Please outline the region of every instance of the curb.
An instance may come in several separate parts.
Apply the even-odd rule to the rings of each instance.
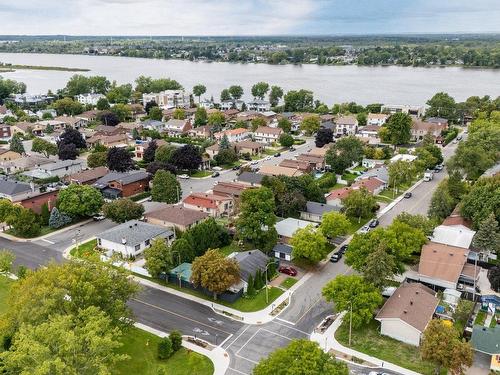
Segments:
[[[390,203],[383,209],[377,213],[376,217],[379,218],[388,212],[402,200],[404,199],[404,194],[408,192],[410,192],[417,188],[420,184],[424,182],[424,180],[420,179],[413,185],[405,191],[403,193]]]

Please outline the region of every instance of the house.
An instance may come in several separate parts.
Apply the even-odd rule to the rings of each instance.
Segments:
[[[149,173],[139,170],[132,170],[134,171],[122,172],[110,172],[96,181],[93,186],[100,190],[105,199],[115,199],[121,197],[129,197],[146,191],[149,187]]]
[[[217,154],[218,156],[218,154],[220,150],[220,145],[217,143],[214,144],[205,148],[205,152],[208,156],[210,159],[214,159]]]
[[[283,133],[283,129],[279,128],[274,128],[267,126],[261,126],[256,129],[254,133],[254,137],[257,142],[261,142],[263,143],[270,144],[276,142],[278,142],[279,138]]]
[[[0,198],[5,198],[12,202],[20,201],[26,198],[31,194],[40,192],[37,188],[32,184],[28,184],[26,183],[8,179],[3,176],[0,180]]]
[[[204,108],[206,110],[214,108],[215,103],[211,100],[204,99],[198,103],[198,107]]]
[[[358,133],[361,138],[369,138],[378,139],[378,133],[380,129],[381,128],[377,125],[365,125],[367,126],[360,127]]]
[[[234,198],[239,198],[244,190],[248,189],[250,187],[242,183],[231,182],[227,182],[219,181],[212,189],[213,194],[220,196],[226,196]]]
[[[412,141],[419,141],[423,139],[426,134],[431,134],[435,139],[441,135],[442,131],[448,128],[448,123],[435,123],[427,122],[419,120],[413,120],[412,125],[410,130],[411,136]]]
[[[135,157],[141,159],[143,158],[144,152],[149,146],[149,144],[154,141],[146,142],[140,141],[136,141],[135,150]],[[158,140],[154,140],[158,148],[159,147],[163,145],[166,145],[167,143],[165,140],[161,139],[156,139]]]
[[[214,138],[218,141],[219,141],[226,135],[228,140],[232,143],[235,142],[239,142],[244,140],[249,137],[250,137],[250,133],[247,129],[243,128],[236,128],[215,133]]]
[[[268,101],[255,99],[247,103],[247,107],[249,111],[263,112],[267,112],[270,111],[271,107],[271,103]]]
[[[472,222],[469,220],[462,217],[460,213],[459,206],[457,206],[449,216],[443,221],[442,225],[454,227],[464,228],[471,229],[472,227]]]
[[[144,108],[148,102],[155,102],[161,109],[184,108],[189,108],[191,103],[190,94],[182,90],[166,90],[156,93],[144,93],[142,99]]]
[[[432,241],[437,243],[469,249],[472,242],[474,236],[476,232],[465,227],[455,226],[439,225],[434,229],[432,237]]]
[[[376,316],[376,320],[380,321],[381,325],[381,334],[411,345],[419,346],[424,332],[427,326],[432,319],[439,300],[433,290],[419,283],[403,283],[396,289],[394,293],[386,302]]]
[[[85,118],[81,117],[65,116],[60,116],[55,118],[54,117],[54,121],[57,121],[64,124],[67,127],[78,129],[78,128],[87,126],[89,121]]]
[[[22,155],[14,151],[8,149],[0,148],[0,160],[1,162],[13,160],[18,159],[22,157]]]
[[[142,124],[137,122],[120,122],[116,127],[124,130],[124,133],[131,135],[134,129],[138,131],[140,133],[142,130]]]
[[[56,204],[59,190],[54,190],[43,192],[37,190],[30,193],[21,200],[16,202],[23,206],[24,208],[29,209],[38,214],[40,214],[42,210],[42,206],[47,205],[49,212]]]
[[[469,274],[470,268],[466,263],[469,250],[464,248],[446,245],[433,242],[429,242],[422,247],[420,260],[418,268],[418,278],[420,282],[442,289],[457,289],[457,285],[462,276],[466,278],[475,276]]]
[[[239,183],[247,185],[253,187],[260,187],[262,184],[262,180],[264,176],[260,174],[252,172],[244,171],[238,176],[237,180]]]
[[[233,145],[237,154],[242,154],[257,155],[263,152],[264,150],[264,145],[260,143],[251,141],[249,140],[243,140],[245,141],[235,142],[234,145]]]
[[[489,369],[492,371],[489,373],[495,373],[500,371],[500,324],[493,327],[486,327],[479,325],[474,325],[471,338],[471,343],[475,351],[491,356],[491,360]]]
[[[304,174],[303,172],[295,168],[289,168],[280,166],[270,165],[262,165],[259,171],[261,175],[273,176],[274,177],[279,176],[298,177]]]
[[[142,124],[143,128],[149,130],[154,130],[160,132],[158,133],[162,133],[165,129],[165,122],[160,121],[156,120],[149,119],[142,122]]]
[[[289,245],[284,243],[277,243],[272,250],[274,254],[274,257],[278,259],[288,261],[292,261],[293,259],[293,250],[292,246]]]
[[[242,100],[234,100],[230,99],[232,100],[227,100],[221,101],[220,105],[220,109],[223,111],[225,111],[233,109],[237,109],[238,111],[242,111],[245,104],[246,103]]]
[[[321,169],[325,168],[325,158],[324,156],[316,155],[309,153],[304,153],[306,154],[301,154],[297,156],[296,155],[296,160],[308,162],[314,170],[315,169]]]
[[[377,164],[375,167],[370,169],[364,173],[360,176],[357,177],[356,180],[363,179],[371,177],[375,177],[380,180],[384,181],[387,185],[389,181],[389,175],[387,167],[384,165]],[[379,159],[378,162],[382,162]]]
[[[287,218],[280,221],[275,224],[275,228],[278,234],[280,242],[289,243],[289,241],[293,235],[298,229],[302,229],[310,225],[316,227],[320,224],[313,222],[292,218]]]
[[[416,160],[417,158],[417,156],[416,155],[406,154],[396,154],[398,155],[394,155],[390,160],[390,164],[391,163],[398,161],[412,162]]]
[[[269,257],[259,250],[252,250],[250,251],[236,252],[229,255],[228,258],[232,258],[238,263],[240,272],[240,280],[238,284],[231,287],[230,290],[237,291],[242,289],[246,294],[248,285],[248,280],[252,277],[253,279],[258,271],[262,272],[266,272],[266,268],[269,263]]]
[[[175,228],[181,231],[185,231],[198,224],[208,218],[210,214],[203,212],[183,207],[182,205],[165,205],[164,207],[144,214],[146,222],[156,225],[171,228]]]
[[[95,110],[89,110],[91,111],[86,111],[78,115],[77,116],[77,117],[85,119],[89,122],[94,121],[96,120],[99,114],[99,111]],[[52,116],[55,117],[55,115]]]
[[[98,135],[94,135],[87,140],[86,141],[87,145],[92,148],[99,144],[108,148],[115,147],[126,147],[130,144],[130,140],[126,134],[102,135],[96,134]]]
[[[25,135],[32,133],[36,135],[41,135],[45,129],[45,127],[41,127],[40,125],[35,125],[34,123],[26,122],[19,122],[12,124],[10,127],[11,135],[14,135],[18,133]]]
[[[51,109],[50,108],[46,109],[37,110],[36,115],[39,119],[43,119],[44,116],[47,115],[53,118],[57,116],[57,113],[55,109]]]
[[[285,159],[279,163],[279,167],[283,167],[296,169],[304,173],[309,173],[313,170],[312,166],[308,162],[304,161],[289,159]]]
[[[383,105],[381,108],[381,112],[384,113],[392,114],[399,113],[404,113],[414,117],[418,118],[422,117],[424,113],[424,109],[422,106],[400,105]]]
[[[11,135],[11,126],[6,124],[0,124],[0,139],[4,140],[9,139],[10,139]]]
[[[173,137],[177,137],[187,133],[188,131],[192,129],[191,123],[190,120],[169,119],[165,124],[165,130],[169,136]]]
[[[103,135],[107,136],[119,134],[126,134],[127,130],[123,128],[116,126],[99,125],[95,128],[95,132],[94,135]]]
[[[342,207],[342,200],[346,198],[350,193],[353,190],[349,187],[344,187],[336,189],[335,189],[329,192],[327,196],[326,197],[327,204],[330,205],[335,206]]]
[[[205,126],[200,126],[193,128],[189,130],[189,134],[191,137],[202,138],[211,138],[212,136],[212,126],[208,125],[203,125]]]
[[[23,157],[8,161],[0,161],[0,169],[6,174],[12,174],[24,171],[50,163],[54,163],[55,161],[54,159],[41,156],[29,155],[31,156],[23,156]]]
[[[90,185],[95,183],[99,178],[103,177],[109,173],[109,171],[106,166],[102,166],[90,169],[89,169],[72,174],[69,175],[64,178],[64,181],[71,183],[74,183],[82,185]]]
[[[164,238],[169,246],[175,239],[175,232],[162,226],[155,225],[135,220],[131,220],[107,230],[97,235],[97,246],[107,251],[109,255],[116,253],[120,254],[125,258],[132,258],[137,256],[150,246],[153,239],[158,238]]]
[[[341,116],[335,120],[335,135],[339,136],[346,135],[355,135],[357,131],[358,125],[358,121],[356,117],[352,116]]]
[[[381,180],[376,177],[368,177],[357,180],[350,186],[354,190],[360,189],[364,187],[365,188],[373,195],[379,195],[383,190],[387,188],[387,182]]]
[[[324,146],[320,148],[318,147],[313,147],[306,155],[314,156],[316,157],[320,157],[324,158],[326,155],[328,151],[333,144],[334,143],[328,143],[330,144],[325,144]]]
[[[334,211],[336,212],[340,212],[341,208],[340,206],[336,206],[310,201],[306,202],[306,206],[305,210],[300,212],[300,218],[304,220],[316,222],[320,223],[324,214],[330,212]]]
[[[370,169],[376,168],[374,167],[378,166],[385,164],[383,160],[373,159],[368,159],[364,158],[362,161],[361,166]]]
[[[192,209],[208,213],[212,217],[216,218],[219,217],[228,216],[232,214],[233,208],[233,198],[226,196],[213,194],[203,193],[192,193],[182,201],[185,208]]]
[[[82,94],[75,96],[75,99],[80,103],[84,105],[87,105],[96,106],[99,100],[105,98],[105,96],[101,94],[91,93],[87,93],[89,94]]]
[[[385,124],[390,116],[390,115],[383,113],[369,113],[367,116],[367,126],[375,126],[379,127]]]
[[[83,164],[83,160],[79,159],[73,160],[60,160],[55,162],[42,165],[30,171],[23,173],[23,175],[33,178],[38,179],[44,179],[53,177],[57,177],[61,178],[81,171]]]
[[[426,119],[426,122],[431,123],[437,124],[440,125],[448,125],[448,119],[437,117],[430,117]]]

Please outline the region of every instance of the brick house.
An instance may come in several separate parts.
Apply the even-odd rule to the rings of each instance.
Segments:
[[[212,194],[204,193],[192,193],[182,201],[185,208],[192,209],[208,213],[212,217],[216,218],[219,217],[228,216],[232,213],[233,209],[233,200],[231,197]]]
[[[149,174],[146,172],[138,170],[140,171],[116,172],[110,172],[106,175],[98,179],[93,185],[95,187],[100,190],[104,197],[108,199],[115,199],[121,197],[129,197],[146,191],[149,187]]]

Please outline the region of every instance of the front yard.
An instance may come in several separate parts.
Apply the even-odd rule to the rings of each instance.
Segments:
[[[421,359],[419,348],[412,346],[382,335],[379,333],[380,329],[380,325],[377,321],[373,320],[368,325],[352,331],[352,348],[358,351],[380,359],[423,374],[433,375],[435,372],[432,364]],[[345,320],[335,334],[336,339],[343,345],[348,347],[349,329],[348,320]],[[441,372],[442,375],[447,374],[444,368]]]
[[[4,313],[7,309],[6,298],[8,294],[11,285],[13,281],[5,276],[1,275],[0,276],[0,314]]]
[[[298,280],[294,278],[290,277],[287,277],[280,285],[282,288],[289,289],[298,282]]]
[[[98,240],[94,239],[78,245],[71,249],[70,254],[72,256],[79,258],[93,260],[99,260],[100,256],[99,252],[95,250],[95,249],[97,245],[97,241]]]

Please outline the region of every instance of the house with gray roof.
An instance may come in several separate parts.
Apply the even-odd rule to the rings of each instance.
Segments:
[[[260,187],[264,176],[260,174],[245,171],[241,173],[237,180],[241,183],[251,186],[253,186]]]
[[[96,236],[98,247],[106,251],[110,255],[114,253],[119,253],[125,258],[130,258],[135,257],[140,254],[151,245],[151,241],[156,238],[164,238],[170,246],[175,239],[175,231],[161,226],[151,224],[136,220],[131,220],[103,232]]]
[[[380,165],[382,166],[377,166],[374,168],[370,169],[355,179],[357,180],[366,179],[372,177],[374,177],[386,183],[390,182],[389,181],[389,175],[387,167],[384,165]]]
[[[95,188],[99,189],[105,198],[110,199],[115,199],[121,197],[129,197],[144,192],[149,186],[149,173],[139,170],[132,170],[134,171],[120,172],[110,172],[96,181],[93,185]]]
[[[39,192],[39,189],[32,185],[26,183],[8,179],[6,178],[0,178],[0,198],[8,199],[12,202],[20,201],[28,197],[30,194]]]
[[[292,253],[293,247],[287,244],[283,243],[277,243],[274,247],[273,249],[274,257],[281,260],[292,261],[293,257]]]
[[[491,356],[490,370],[495,371],[500,371],[500,325],[496,325],[495,327],[486,327],[478,325],[474,325],[472,332],[471,342],[474,350],[485,355]]]
[[[325,203],[321,203],[310,201],[308,201],[304,210],[300,214],[301,219],[320,223],[324,214],[330,212],[334,211],[339,213],[342,207],[331,205]]]
[[[60,160],[53,163],[49,163],[41,165],[34,169],[30,171],[23,173],[26,176],[38,179],[43,179],[53,177],[57,177],[61,178],[72,174],[80,172],[83,168],[83,160],[79,159],[73,160]]]
[[[248,281],[250,276],[254,277],[258,270],[264,273],[269,262],[269,257],[259,250],[252,250],[250,251],[236,252],[229,255],[229,258],[235,259],[239,265],[240,271],[240,281],[237,285],[233,285],[230,289],[233,291],[238,291],[242,288],[246,293],[248,285]]]

